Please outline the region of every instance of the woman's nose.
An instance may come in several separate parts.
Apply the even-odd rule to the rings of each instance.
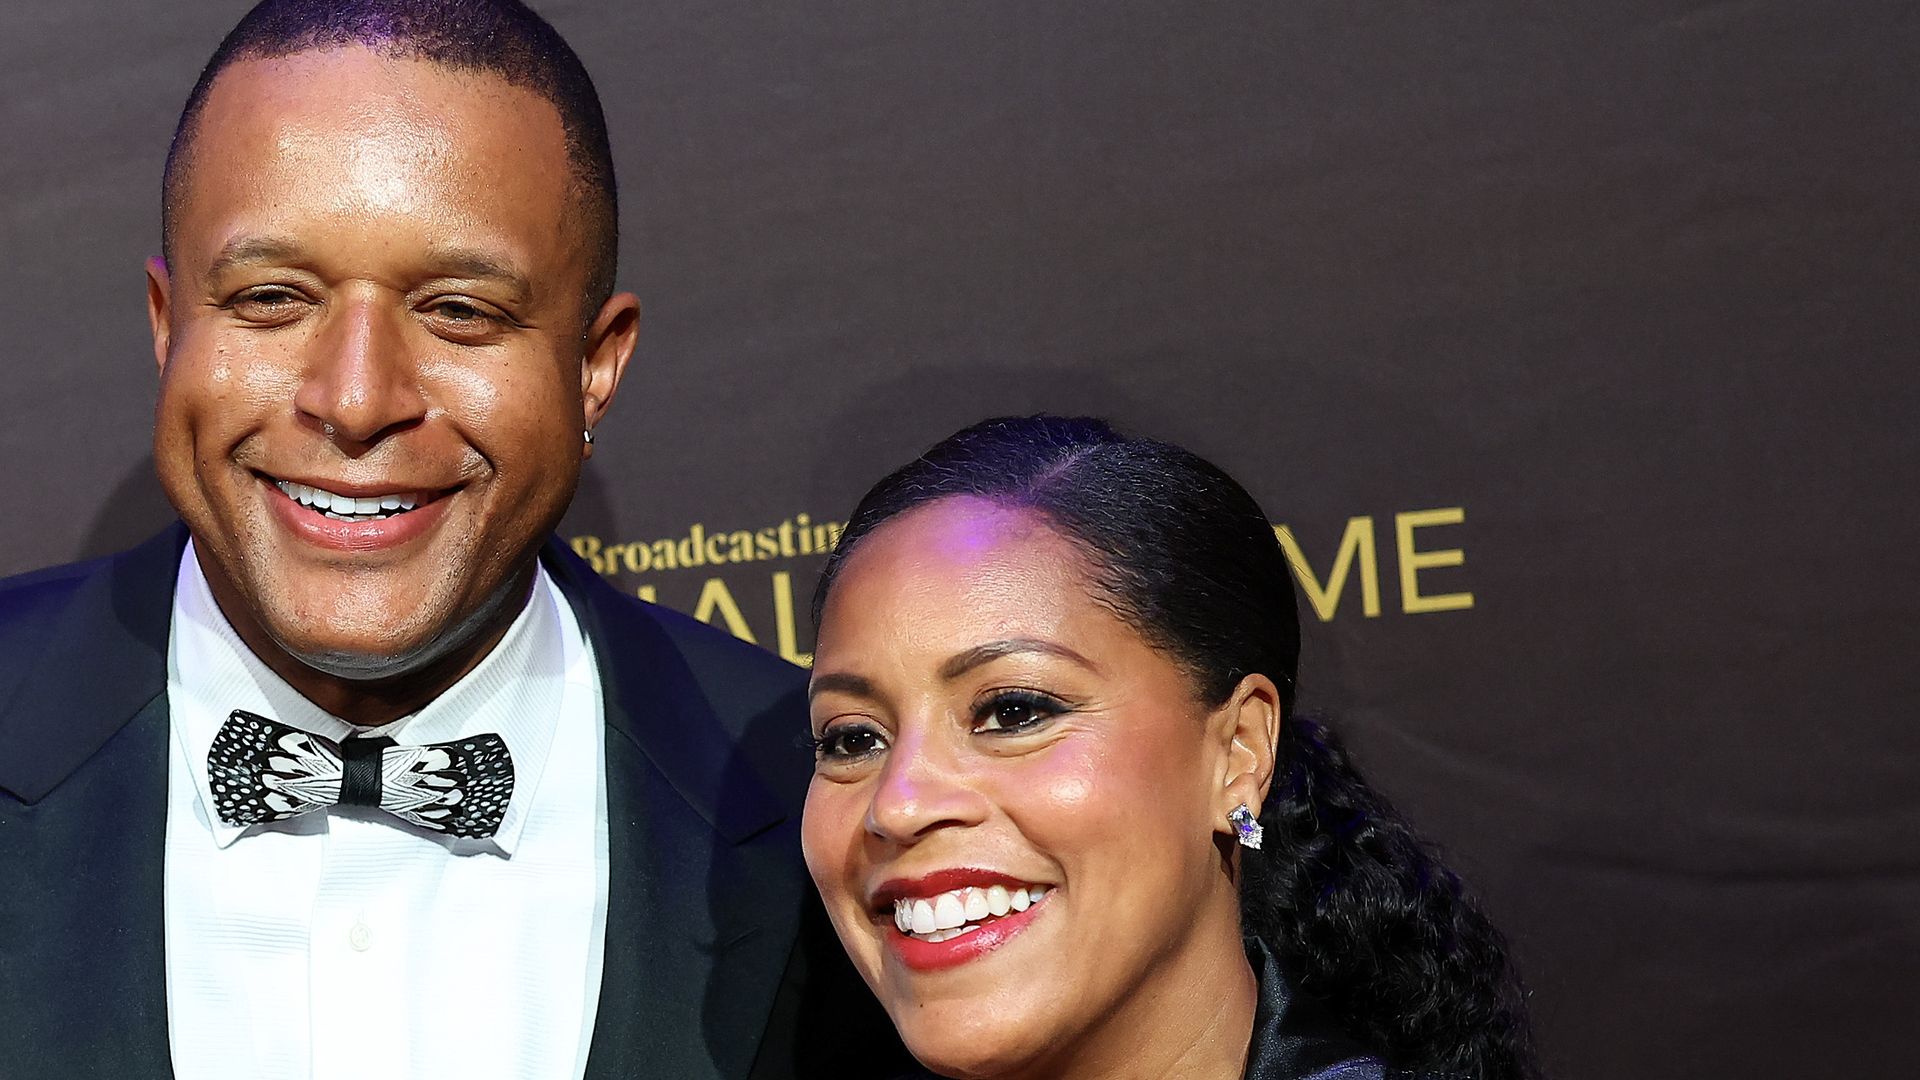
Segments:
[[[910,845],[942,829],[977,824],[985,819],[990,803],[976,774],[966,768],[964,750],[950,745],[951,738],[937,732],[902,732],[885,759],[864,824],[869,834],[892,843]]]

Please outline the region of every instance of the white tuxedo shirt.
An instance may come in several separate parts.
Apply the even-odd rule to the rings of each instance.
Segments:
[[[232,711],[240,708],[337,741],[356,730],[301,697],[251,653],[218,609],[189,543],[179,569],[167,661],[172,746],[164,870],[166,978],[172,1060],[180,1080],[403,1080],[582,1077],[596,1013],[606,924],[608,848],[601,690],[591,648],[564,598],[542,568],[524,609],[493,651],[452,688],[417,713],[377,730],[405,746],[441,742],[492,730],[503,738],[513,759],[516,786],[495,837],[465,841],[414,828],[373,809],[341,808],[247,828],[228,826],[212,814],[206,761],[214,736]]]

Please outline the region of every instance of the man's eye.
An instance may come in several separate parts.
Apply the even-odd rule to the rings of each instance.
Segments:
[[[484,344],[492,342],[512,323],[511,319],[490,306],[458,296],[443,296],[431,300],[418,309],[430,329],[445,340],[466,344]]]
[[[1067,706],[1051,696],[1031,691],[1004,691],[983,702],[976,712],[975,731],[1019,732],[1035,727],[1068,710]]]
[[[492,330],[513,321],[497,309],[482,302],[458,295],[435,297],[421,307],[421,312],[445,328],[466,331]]]
[[[823,762],[858,760],[885,749],[886,742],[882,733],[874,728],[862,725],[847,725],[831,729],[814,739],[815,759]]]
[[[227,305],[243,318],[255,321],[272,321],[289,316],[304,298],[299,293],[284,287],[262,287],[242,292]]]
[[[457,301],[444,301],[432,308],[435,313],[450,320],[463,322],[483,320],[490,316],[473,305]]]

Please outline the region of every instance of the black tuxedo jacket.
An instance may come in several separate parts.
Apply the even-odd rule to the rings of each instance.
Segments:
[[[605,701],[610,870],[604,970],[587,1077],[735,1078],[892,1075],[906,1062],[884,1017],[841,954],[798,857],[798,810],[811,767],[802,745],[804,676],[795,667],[697,622],[628,597],[605,584],[555,539],[541,555],[594,647]],[[169,736],[166,665],[173,588],[187,532],[177,526],[129,553],[0,582],[0,1077],[170,1078],[162,899]]]

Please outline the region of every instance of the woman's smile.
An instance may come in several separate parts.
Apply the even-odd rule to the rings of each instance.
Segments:
[[[875,890],[875,912],[890,951],[899,961],[915,971],[940,971],[992,954],[1034,923],[1044,910],[1055,888],[991,871],[956,869],[935,872],[914,880],[894,879]],[[892,933],[884,933],[890,912]]]

